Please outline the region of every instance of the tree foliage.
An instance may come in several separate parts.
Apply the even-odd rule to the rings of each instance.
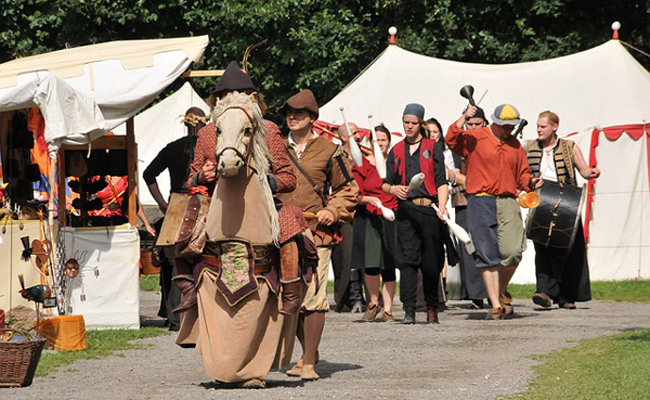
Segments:
[[[267,95],[272,110],[297,90],[308,87],[314,91],[321,105],[333,97],[386,47],[388,40],[387,30],[391,26],[398,27],[398,44],[408,50],[431,56],[461,61],[487,63],[512,63],[556,57],[587,49],[611,38],[610,24],[618,19],[622,24],[621,38],[642,49],[650,49],[650,0],[635,0],[596,3],[585,0],[397,0],[241,0],[237,1],[175,0],[0,0],[0,62],[62,48],[67,42],[74,46],[117,40],[210,35],[210,41],[203,68],[223,69],[231,59],[241,60],[246,47],[266,39],[267,43],[252,52],[249,62],[249,71],[254,80]],[[215,83],[209,79],[197,79],[193,84],[204,93]]]

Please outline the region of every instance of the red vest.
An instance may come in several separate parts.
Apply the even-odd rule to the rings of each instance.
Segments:
[[[435,177],[434,160],[433,160],[435,141],[427,138],[423,138],[420,145],[420,170],[425,174],[424,185],[428,193],[432,196],[437,196],[437,190],[435,182]],[[394,162],[395,173],[400,173],[402,181],[400,185],[409,185],[406,181],[406,169],[405,146],[406,138],[395,145],[392,150],[395,157],[395,164]],[[428,150],[430,156],[428,158],[423,156],[423,153]]]

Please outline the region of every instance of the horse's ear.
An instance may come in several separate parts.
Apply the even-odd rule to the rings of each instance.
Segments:
[[[250,94],[249,97],[253,103],[258,103],[257,92],[254,92]]]

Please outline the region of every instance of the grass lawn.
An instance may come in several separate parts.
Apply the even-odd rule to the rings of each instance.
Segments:
[[[624,281],[605,281],[591,282],[592,297],[594,300],[615,301],[644,302],[650,302],[650,280],[626,280]],[[535,285],[509,285],[508,291],[517,299],[530,299],[535,292]]]
[[[41,356],[35,376],[44,376],[54,371],[60,367],[81,359],[95,359],[108,356],[119,350],[126,350],[144,348],[145,346],[131,343],[131,340],[147,338],[170,334],[166,329],[151,327],[144,327],[138,330],[129,330],[125,329],[113,330],[95,330],[86,332],[86,336],[87,350],[82,351],[62,352],[44,352]]]
[[[585,400],[589,399],[610,400],[608,399],[625,400],[647,399],[650,393],[650,329],[646,329],[617,335],[585,340],[581,341],[577,347],[553,353],[540,357],[545,363],[535,368],[536,376],[525,392],[505,398],[509,399],[539,400],[546,399],[560,399]]]
[[[140,286],[141,290],[146,291],[160,291],[161,288],[159,283],[159,279],[160,279],[158,274],[153,274],[149,275],[140,275]]]

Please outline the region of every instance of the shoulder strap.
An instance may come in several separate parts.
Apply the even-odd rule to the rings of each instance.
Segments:
[[[327,207],[327,198],[318,187],[316,183],[313,180],[307,173],[296,159],[288,148],[286,148],[286,152],[293,164],[297,167],[300,172],[305,178],[322,201],[323,207]]]

